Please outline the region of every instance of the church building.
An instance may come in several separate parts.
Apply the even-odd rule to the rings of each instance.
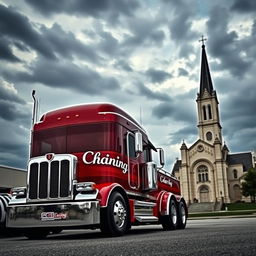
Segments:
[[[198,125],[197,124],[199,138],[189,148],[184,141],[180,147],[181,155],[181,160],[177,160],[173,169],[173,174],[180,180],[182,193],[188,204],[196,203],[209,202],[222,204],[244,200],[241,193],[241,182],[246,171],[250,168],[255,166],[255,159],[252,152],[247,152],[231,154],[227,146],[223,141],[222,130],[219,111],[219,104],[216,91],[214,89],[208,64],[204,41],[202,37],[201,75],[200,73],[200,86],[196,101],[197,105]]]

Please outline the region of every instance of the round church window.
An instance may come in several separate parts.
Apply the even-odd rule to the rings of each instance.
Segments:
[[[207,132],[206,135],[206,139],[209,141],[213,140],[212,139],[212,133],[211,132]]]
[[[203,145],[199,144],[197,147],[197,151],[200,152],[204,151],[204,149]]]

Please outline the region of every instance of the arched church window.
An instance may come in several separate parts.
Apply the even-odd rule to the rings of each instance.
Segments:
[[[201,182],[202,182],[202,174],[200,173],[198,173],[198,181]]]
[[[213,136],[212,137],[212,133],[211,132],[207,132],[206,135],[206,139],[209,141],[211,141]]]
[[[203,116],[204,120],[207,120],[206,107],[207,106],[203,106]]]
[[[211,105],[206,106],[208,107],[208,115],[209,119],[212,119],[212,116]]]
[[[238,175],[237,170],[235,168],[233,171],[233,175],[234,179],[237,179]]]
[[[198,182],[204,182],[209,181],[209,177],[208,170],[207,166],[203,165],[201,165],[197,168],[198,178]]]

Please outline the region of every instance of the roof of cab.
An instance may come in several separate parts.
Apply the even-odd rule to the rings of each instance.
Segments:
[[[119,122],[125,126],[129,125],[134,126],[145,132],[143,128],[128,114],[124,111],[118,107],[112,104],[106,103],[95,103],[93,104],[87,104],[72,106],[51,111],[46,113],[41,117],[40,122],[34,125],[34,130],[38,130],[51,128],[63,126],[68,125],[91,123],[99,122],[114,121]]]

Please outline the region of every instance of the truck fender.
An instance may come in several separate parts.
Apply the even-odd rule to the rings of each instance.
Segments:
[[[117,191],[123,196],[129,206],[129,202],[128,197],[124,189],[120,184],[116,183],[110,183],[112,184],[107,183],[109,184],[104,184],[101,188],[97,188],[99,189],[98,199],[100,199],[100,207],[107,207],[108,205],[109,198],[112,192]]]
[[[177,204],[177,202],[179,199],[180,198],[176,198],[176,197],[173,193],[169,192],[166,192],[162,193],[159,199],[159,212],[161,216],[165,215],[169,215],[169,208],[170,200],[173,199]]]

